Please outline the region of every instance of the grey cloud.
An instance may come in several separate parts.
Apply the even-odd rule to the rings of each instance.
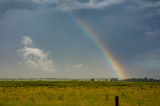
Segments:
[[[76,69],[83,67],[83,64],[78,64],[74,66],[74,68],[78,68]]]
[[[150,14],[147,16],[151,15],[149,16],[155,16],[159,15],[160,11],[159,13],[160,9],[160,1],[156,1],[156,0],[155,1],[151,0],[143,0],[139,2],[140,9],[144,11],[143,12],[146,14]]]
[[[160,29],[157,29],[157,30],[145,32],[146,37],[150,39],[160,39]]]
[[[146,28],[145,27],[144,34],[147,39],[154,39],[152,38],[156,39],[158,38],[159,40],[160,36],[160,24],[159,26],[160,20],[159,22],[160,14],[160,1],[158,0],[134,0],[136,1],[131,1],[133,2],[129,5],[133,7],[132,10],[133,10],[141,15],[142,18]]]
[[[85,0],[87,1],[81,0],[61,0],[60,3],[59,3],[63,10],[64,9],[75,9],[88,8],[92,9],[101,8],[114,5],[117,4],[118,4],[124,1],[125,0]]]
[[[123,3],[124,2],[130,2],[130,4],[132,4],[136,5],[136,8],[144,8],[142,9],[151,8],[159,8],[160,4],[160,1],[156,0],[137,0],[133,1],[121,0],[1,0],[0,3],[0,14],[1,14],[13,9],[22,9],[33,10],[40,7],[45,7],[50,8],[57,7],[63,9],[73,9],[90,8],[92,9],[101,8],[114,5]]]
[[[97,8],[101,8],[113,5],[118,4],[126,0],[2,0],[4,1],[0,1],[0,13],[1,15],[8,11],[15,9],[23,9],[32,10],[36,9],[40,7],[52,8],[57,7],[60,9],[64,9],[62,10],[69,9],[73,9],[90,8],[94,9]]]
[[[139,1],[140,6],[144,8],[144,9],[149,8],[157,8],[158,6],[158,9],[160,5],[160,1],[156,0],[143,0]]]
[[[15,0],[9,0],[2,2],[1,0],[0,5],[0,13],[2,14],[13,9],[33,9],[37,7],[38,6],[34,3],[27,1],[25,1],[21,0],[23,1]]]
[[[2,15],[8,11],[16,9],[22,9],[33,10],[40,7],[48,7],[55,6],[56,0],[50,1],[52,0],[4,0],[0,1],[0,15]]]
[[[160,49],[156,49],[156,50],[151,51],[145,54],[144,53],[144,57],[143,55],[145,62],[147,59],[147,61],[160,60]]]

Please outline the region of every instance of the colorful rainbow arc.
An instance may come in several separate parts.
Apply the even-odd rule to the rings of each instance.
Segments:
[[[66,7],[65,7],[67,11],[73,18],[78,25],[83,29],[87,36],[89,36],[97,46],[98,47],[105,58],[105,60],[108,60],[111,64],[112,67],[117,75],[117,76],[119,79],[123,79],[127,78],[127,76],[123,68],[118,61],[112,54],[109,50],[107,46],[102,43],[98,36],[98,33],[94,31],[90,25],[91,24],[89,24],[82,19],[82,18],[77,15],[71,10],[67,8],[67,4],[66,6],[65,4]]]

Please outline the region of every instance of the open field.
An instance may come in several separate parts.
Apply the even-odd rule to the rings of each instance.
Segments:
[[[114,98],[115,96],[119,96],[119,98],[120,106],[159,106],[160,102],[160,82],[151,82],[153,83],[147,82],[118,82],[96,81],[0,81],[0,106],[114,106]]]

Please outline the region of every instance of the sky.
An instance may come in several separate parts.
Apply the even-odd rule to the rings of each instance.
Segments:
[[[160,0],[0,0],[0,78],[116,78],[133,78],[146,77],[160,79],[160,4]]]

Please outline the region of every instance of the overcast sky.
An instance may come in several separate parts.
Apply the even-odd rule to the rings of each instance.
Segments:
[[[80,17],[82,21],[87,23],[97,33],[100,40],[110,51],[117,60],[123,67],[128,77],[145,77],[160,78],[160,0],[0,0],[0,78],[36,78],[40,77],[61,78],[106,78],[117,77],[113,68],[109,61],[105,59],[102,52],[92,38],[88,36],[82,25],[75,18]],[[69,12],[73,11],[74,15]]]

